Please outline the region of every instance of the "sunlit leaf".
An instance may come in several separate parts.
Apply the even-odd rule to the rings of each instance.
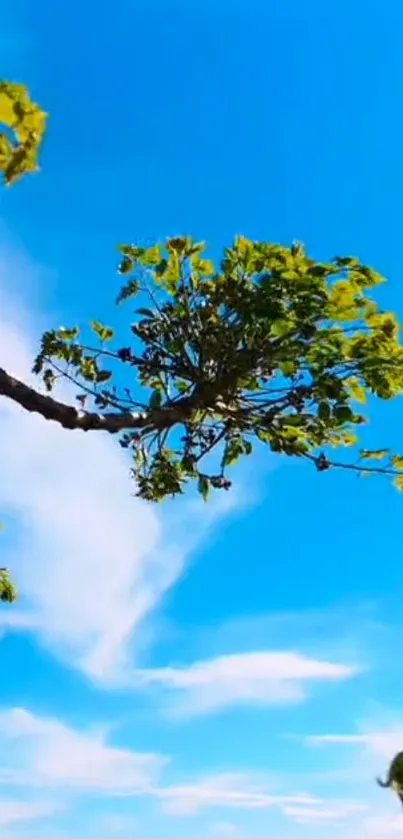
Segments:
[[[372,460],[381,461],[385,459],[390,453],[390,449],[382,449],[373,451],[369,450],[361,450],[360,455],[361,460],[368,460],[368,459]]]
[[[38,156],[46,126],[47,116],[38,105],[32,102],[27,91],[24,86],[4,81],[0,81],[0,170],[3,174],[5,184],[9,186],[25,174],[35,172],[38,168]],[[1,131],[1,125],[9,132],[9,136]]]

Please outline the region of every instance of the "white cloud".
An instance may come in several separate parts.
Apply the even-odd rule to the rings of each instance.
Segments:
[[[320,746],[329,744],[355,745],[364,743],[367,738],[363,735],[345,735],[330,734],[326,735],[311,735],[305,738],[306,745],[313,746]]]
[[[349,785],[354,784],[356,789],[360,787],[366,798],[369,794],[371,807],[383,810],[385,802],[389,801],[390,807],[401,809],[401,805],[394,793],[380,789],[376,782],[376,777],[386,778],[391,759],[403,748],[403,727],[401,723],[401,716],[388,712],[383,711],[374,718],[362,721],[357,724],[353,733],[331,733],[311,736],[304,738],[305,745],[312,748],[320,748],[330,752],[332,760],[336,759],[341,771]],[[344,764],[341,770],[340,758]]]
[[[388,839],[391,837],[401,836],[402,832],[402,818],[401,813],[395,814],[385,813],[381,815],[370,816],[362,822],[360,833],[358,835],[358,839]],[[353,837],[351,833],[348,839],[356,839],[357,834]]]
[[[0,827],[5,827],[24,822],[28,822],[45,818],[52,816],[61,809],[58,805],[42,803],[32,803],[17,801],[12,801],[0,800]]]
[[[403,727],[382,732],[371,732],[360,734],[342,735],[336,734],[316,735],[305,738],[305,743],[310,746],[321,746],[332,745],[361,746],[368,750],[374,755],[387,758],[392,756],[403,747]]]
[[[67,796],[101,795],[111,797],[131,796],[149,797],[158,800],[164,812],[177,816],[192,815],[208,809],[220,808],[254,810],[290,807],[313,807],[320,804],[320,800],[304,793],[290,794],[272,794],[267,781],[249,774],[224,773],[200,777],[181,785],[163,785],[162,773],[169,760],[160,755],[139,753],[109,745],[105,731],[79,731],[57,720],[38,716],[23,708],[13,708],[0,712],[0,786],[36,792],[43,790],[57,794],[63,799]],[[123,821],[111,819],[108,829],[118,831]]]
[[[270,794],[266,785],[258,782],[251,776],[237,773],[215,775],[197,779],[194,783],[161,788],[156,794],[162,799],[164,812],[179,815],[192,815],[203,810],[217,807],[256,810],[262,810],[287,804],[316,804],[318,800],[308,795],[300,794],[287,796]]]
[[[0,712],[0,785],[9,783],[15,786],[51,789],[79,793],[100,793],[110,795],[141,795],[150,793],[157,783],[166,760],[160,755],[138,753],[110,746],[104,732],[81,732],[53,719],[39,717],[20,707]]]
[[[352,802],[348,803],[337,801],[331,802],[331,806],[307,807],[292,804],[283,807],[284,815],[301,824],[321,824],[342,821],[355,815],[365,813],[369,807],[358,802]]]
[[[303,701],[306,697],[308,685],[313,682],[338,682],[352,677],[358,672],[354,668],[341,664],[334,664],[286,651],[284,652],[254,652],[237,655],[230,655],[194,663],[187,667],[179,668],[167,668],[143,671],[138,675],[145,683],[160,685],[169,691],[174,691],[175,709],[187,714],[199,714],[206,713],[232,705],[259,704],[283,704]]]
[[[236,491],[217,497],[215,502],[204,506],[202,501],[175,501],[172,506],[154,507],[131,496],[133,489],[128,476],[130,462],[114,440],[107,435],[65,431],[55,424],[25,412],[8,400],[0,399],[0,455],[2,474],[0,489],[0,514],[19,518],[19,527],[2,535],[2,543],[7,551],[7,560],[30,609],[11,614],[5,608],[0,613],[3,629],[31,627],[50,648],[91,677],[110,682],[119,681],[132,662],[132,643],[144,619],[149,616],[181,574],[188,555],[204,540],[215,523],[239,504],[240,498]],[[27,381],[31,380],[30,369],[37,346],[30,337],[35,329],[26,314],[12,309],[9,301],[2,299],[0,321],[0,365]],[[19,547],[13,549],[9,542],[15,536]]]

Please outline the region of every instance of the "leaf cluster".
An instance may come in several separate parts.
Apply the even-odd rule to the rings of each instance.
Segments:
[[[0,125],[4,127],[0,132],[0,171],[3,175],[5,184],[9,186],[25,174],[35,172],[38,167],[37,163],[39,150],[45,132],[47,116],[37,105],[32,102],[25,87],[11,82],[0,81]]]
[[[85,411],[93,404],[103,411],[139,412],[137,426],[121,436],[121,445],[133,453],[133,473],[140,496],[153,501],[181,493],[189,480],[195,480],[204,499],[212,488],[229,489],[228,467],[251,453],[256,442],[266,445],[272,452],[311,460],[320,472],[336,465],[329,456],[330,448],[355,446],[366,417],[363,413],[368,394],[387,401],[403,393],[403,348],[399,339],[399,326],[394,315],[380,310],[372,295],[383,277],[357,259],[337,257],[330,263],[315,262],[298,242],[289,247],[265,242],[253,242],[239,235],[216,266],[206,255],[204,244],[187,237],[175,237],[148,249],[133,245],[120,246],[119,274],[125,278],[117,299],[118,304],[137,302],[128,342],[119,343],[113,329],[96,321],[91,324],[95,342],[83,340],[78,327],[45,333],[34,367],[50,392],[58,378],[67,378],[78,387],[77,397]],[[386,462],[374,467],[360,462],[346,466],[362,473],[377,471],[395,475],[398,488],[402,489],[402,459],[385,452]],[[375,453],[364,452],[362,458],[368,460]]]

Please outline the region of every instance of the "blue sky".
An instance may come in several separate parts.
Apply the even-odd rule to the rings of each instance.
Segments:
[[[0,403],[0,511],[5,527],[0,548],[22,591],[18,607],[1,609],[0,772],[0,828],[5,839],[108,839],[112,836],[177,839],[213,839],[218,836],[297,839],[381,839],[402,829],[397,802],[374,786],[374,778],[403,743],[401,522],[403,500],[385,481],[358,481],[342,474],[318,475],[304,467],[268,457],[238,470],[235,491],[205,508],[194,496],[158,508],[131,498],[124,455],[109,439],[67,433]],[[26,0],[0,0],[2,77],[24,82],[51,116],[40,173],[0,196],[0,364],[26,379],[43,328],[96,318],[111,321],[116,290],[116,243],[135,240],[152,241],[181,232],[207,240],[214,255],[238,233],[288,244],[299,238],[317,259],[354,253],[389,277],[379,299],[403,316],[400,213],[403,182],[401,98],[403,7],[394,0],[306,1],[121,0],[117,3],[30,3]],[[365,444],[401,447],[402,405],[373,406]]]

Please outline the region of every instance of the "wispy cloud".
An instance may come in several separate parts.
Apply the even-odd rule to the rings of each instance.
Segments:
[[[307,807],[293,804],[283,806],[284,815],[301,824],[324,824],[334,822],[344,821],[352,816],[368,812],[368,806],[359,802],[351,802],[335,801],[321,806]]]
[[[388,839],[394,837],[401,836],[402,832],[402,818],[401,813],[397,814],[385,813],[378,815],[372,815],[363,820],[359,833],[354,834],[360,839]],[[348,839],[354,839],[350,833]]]
[[[23,822],[29,822],[44,819],[54,815],[61,810],[60,805],[41,803],[29,803],[16,800],[0,800],[0,827],[6,827]]]
[[[138,753],[114,747],[108,744],[105,732],[87,732],[74,729],[57,720],[40,717],[21,707],[0,712],[0,785],[9,784],[14,787],[33,788],[76,793],[118,795],[143,795],[151,792],[159,781],[162,769],[167,760],[161,755]]]
[[[260,810],[287,805],[314,805],[319,801],[311,796],[302,794],[288,795],[272,795],[267,786],[250,775],[237,773],[229,773],[197,778],[194,782],[182,785],[165,787],[159,790],[157,794],[162,799],[164,811],[171,814],[187,816],[192,815],[206,809],[217,808],[230,808],[252,810]]]
[[[330,663],[290,652],[252,652],[239,655],[230,655],[195,663],[183,668],[167,668],[143,671],[138,675],[146,684],[159,685],[174,694],[173,705],[175,710],[185,714],[194,715],[209,713],[233,705],[262,705],[296,703],[303,701],[309,693],[309,686],[313,683],[342,681],[354,677],[358,671],[354,668],[342,664]]]
[[[27,791],[53,793],[63,800],[68,796],[78,797],[98,795],[110,797],[147,797],[157,801],[164,812],[178,816],[193,815],[204,810],[217,808],[259,810],[289,806],[316,806],[321,801],[307,794],[273,794],[267,781],[248,773],[226,773],[199,776],[184,784],[171,785],[164,783],[164,771],[170,761],[162,755],[138,753],[127,749],[117,748],[110,744],[105,731],[80,731],[58,720],[38,716],[23,708],[13,708],[0,712],[0,786]]]
[[[197,775],[181,784],[167,784],[164,775],[170,771],[169,761],[163,755],[138,753],[130,749],[116,748],[109,740],[106,730],[78,730],[58,720],[39,716],[21,707],[0,711],[0,789],[10,789],[33,800],[19,801],[16,795],[13,801],[0,800],[0,826],[24,820],[47,818],[55,815],[68,805],[75,808],[91,796],[102,796],[103,800],[118,798],[145,798],[157,805],[161,812],[174,818],[193,817],[209,811],[216,811],[221,815],[227,811],[266,812],[285,817],[288,822],[312,827],[339,824],[349,830],[354,825],[355,835],[364,838],[382,836],[377,827],[383,822],[370,802],[366,802],[319,796],[286,788],[288,779],[283,779],[282,789],[264,776],[251,773],[225,773]],[[99,827],[102,834],[122,833],[133,827],[133,815],[114,816],[113,812],[106,815]],[[221,821],[214,825],[212,831],[224,835],[236,833],[234,824]],[[389,819],[384,835],[393,835],[395,820]],[[55,803],[34,799],[43,795],[57,797]],[[353,839],[353,834],[348,833],[343,833],[343,839]],[[364,825],[368,825],[368,833],[361,831]]]
[[[304,738],[304,744],[310,748],[320,748],[331,761],[336,761],[340,771],[340,779],[342,783],[342,773],[349,784],[354,783],[356,790],[361,786],[367,798],[368,788],[372,790],[370,803],[380,808],[385,800],[385,791],[380,789],[375,782],[375,778],[380,776],[385,777],[391,760],[403,747],[403,725],[400,715],[388,712],[383,712],[372,719],[362,720],[355,725],[351,733],[326,733],[312,735]],[[392,807],[394,798],[390,793],[388,797]]]
[[[325,733],[306,736],[304,744],[310,747],[335,748],[339,749],[345,747],[356,755],[365,755],[365,761],[382,758],[388,760],[403,748],[403,723],[401,714],[383,708],[374,717],[360,720],[352,727],[352,731],[347,733],[343,732]]]
[[[380,732],[375,731],[370,733],[356,734],[332,734],[316,735],[310,736],[305,739],[305,743],[310,746],[317,747],[329,745],[344,746],[358,746],[366,748],[375,755],[384,757],[393,756],[399,749],[403,747],[403,725],[401,728]]]

